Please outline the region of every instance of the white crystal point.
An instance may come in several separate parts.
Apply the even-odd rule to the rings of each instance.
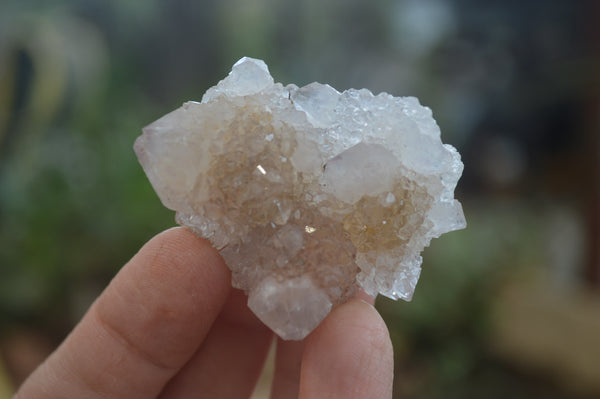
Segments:
[[[321,127],[326,127],[331,125],[336,122],[337,116],[334,111],[339,101],[340,93],[329,85],[325,85],[315,82],[293,91],[290,96],[296,108],[305,112],[313,125]]]
[[[329,192],[342,201],[349,203],[355,203],[366,195],[378,195],[385,192],[393,196],[390,192],[393,188],[395,176],[399,163],[393,153],[381,145],[377,144],[371,144],[359,143],[326,162],[323,174],[324,191]]]
[[[235,63],[228,77],[221,81],[214,87],[208,90],[203,97],[202,103],[208,102],[216,98],[221,95],[244,96],[254,94],[273,85],[274,81],[269,72],[268,67],[264,61],[248,57],[244,57]]]
[[[394,299],[411,300],[421,271],[421,252],[434,237],[466,226],[461,204],[454,199],[454,190],[464,168],[459,154],[452,146],[442,143],[440,131],[429,108],[421,106],[415,97],[396,97],[383,93],[376,95],[365,89],[340,92],[328,85],[313,82],[305,87],[275,83],[264,61],[244,57],[234,65],[229,75],[205,93],[201,103],[189,102],[146,127],[134,146],[138,159],[163,204],[176,212],[176,221],[208,240],[218,249],[232,272],[232,285],[249,293],[249,306],[261,319],[284,339],[300,339],[314,329],[330,310],[354,297],[360,287],[372,295],[382,294]]]
[[[310,278],[302,277],[278,282],[274,277],[267,277],[260,285],[250,292],[248,300],[248,305],[261,321],[281,337],[286,340],[300,340],[306,337],[327,315],[331,311],[332,304],[325,293],[313,284]]]

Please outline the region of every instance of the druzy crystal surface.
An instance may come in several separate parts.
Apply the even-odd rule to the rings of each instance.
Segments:
[[[386,93],[375,95],[366,89],[340,92],[328,85],[313,83],[303,87],[275,83],[264,61],[242,57],[233,67],[229,75],[205,93],[201,102],[189,102],[144,128],[134,147],[139,160],[152,185],[165,206],[176,211],[176,221],[209,240],[220,252],[232,272],[232,284],[249,295],[248,305],[261,320],[284,339],[302,339],[316,327],[332,308],[352,298],[361,287],[369,294],[411,300],[420,273],[421,253],[432,238],[466,226],[460,203],[454,199],[454,190],[463,168],[458,151],[441,142],[440,131],[429,108],[421,106],[416,98],[392,96]]]

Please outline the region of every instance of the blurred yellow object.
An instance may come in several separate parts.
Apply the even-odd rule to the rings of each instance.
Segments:
[[[0,359],[0,399],[7,399],[11,398],[14,392],[14,388],[11,384],[2,359]]]
[[[523,278],[506,287],[498,298],[494,311],[494,325],[491,344],[493,349],[499,356],[524,368],[551,376],[556,382],[575,393],[585,395],[600,395],[600,297],[597,293],[589,292],[573,287],[562,287],[542,275],[535,274],[531,277]]]
[[[271,386],[273,382],[275,365],[275,361],[277,340],[275,339],[272,343],[269,352],[267,356],[263,370],[258,381],[256,385],[253,393],[250,399],[266,399],[270,398]]]
[[[7,131],[11,129],[29,132],[40,131],[40,127],[47,126],[59,111],[67,91],[68,67],[64,54],[66,50],[65,44],[55,26],[50,22],[40,17],[31,17],[29,23],[13,25],[14,29],[4,41],[0,51],[0,70],[4,72],[0,76],[0,108],[2,112],[0,116],[0,139],[7,134],[17,135],[17,131]],[[33,29],[23,30],[22,26],[26,26]]]
[[[65,109],[82,100],[97,88],[108,62],[108,53],[105,42],[95,27],[73,16],[60,15],[28,15],[13,18],[11,24],[4,29],[6,35],[0,42],[0,147],[7,142],[16,143],[24,140],[30,145],[43,135],[47,127],[52,125]]]

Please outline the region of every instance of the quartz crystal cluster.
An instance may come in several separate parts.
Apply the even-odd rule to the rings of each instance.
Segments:
[[[248,305],[257,316],[283,339],[301,340],[316,327],[332,308],[352,298],[361,287],[369,294],[410,300],[420,274],[421,252],[432,238],[466,226],[460,203],[454,199],[454,190],[463,168],[458,152],[452,146],[441,143],[440,132],[429,108],[421,106],[416,98],[392,96],[386,93],[375,95],[366,89],[340,92],[328,85],[315,83],[300,87],[275,83],[263,61],[246,57],[237,62],[228,76],[206,92],[200,102],[189,102],[146,127],[134,146],[138,158],[152,185],[165,206],[176,211],[176,220],[212,243],[220,252],[232,272],[232,284],[249,295]]]

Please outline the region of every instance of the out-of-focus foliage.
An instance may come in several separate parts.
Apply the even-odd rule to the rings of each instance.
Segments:
[[[403,397],[567,397],[546,380],[511,368],[486,351],[491,303],[502,282],[532,268],[549,269],[562,281],[580,285],[585,251],[587,212],[598,184],[590,167],[596,157],[597,132],[589,125],[598,112],[594,104],[599,95],[597,8],[595,2],[438,0],[370,1],[275,0],[129,1],[102,0],[41,2],[32,0],[0,2],[0,336],[17,328],[37,329],[58,343],[121,265],[152,235],[174,224],[172,213],[161,205],[136,161],[131,145],[143,126],[189,99],[200,99],[203,92],[224,76],[235,61],[244,55],[265,59],[277,81],[300,85],[319,80],[340,89],[364,87],[397,95],[414,95],[433,109],[447,143],[457,146],[465,158],[465,173],[457,194],[464,203],[469,228],[434,241],[426,253],[422,278],[412,303],[379,302],[394,339],[397,362],[396,392]],[[564,250],[550,257],[555,240]]]
[[[531,265],[540,263],[542,233],[536,225],[532,210],[514,203],[504,204],[493,201],[484,203],[472,202],[468,208],[469,228],[433,241],[425,256],[426,261],[417,295],[411,303],[397,303],[381,298],[377,305],[390,326],[395,348],[397,375],[395,387],[399,397],[424,397],[447,398],[481,397],[490,398],[521,397],[528,389],[533,397],[564,397],[555,395],[548,385],[538,384],[522,378],[495,359],[489,351],[487,338],[491,325],[490,308],[503,282],[527,271]]]

